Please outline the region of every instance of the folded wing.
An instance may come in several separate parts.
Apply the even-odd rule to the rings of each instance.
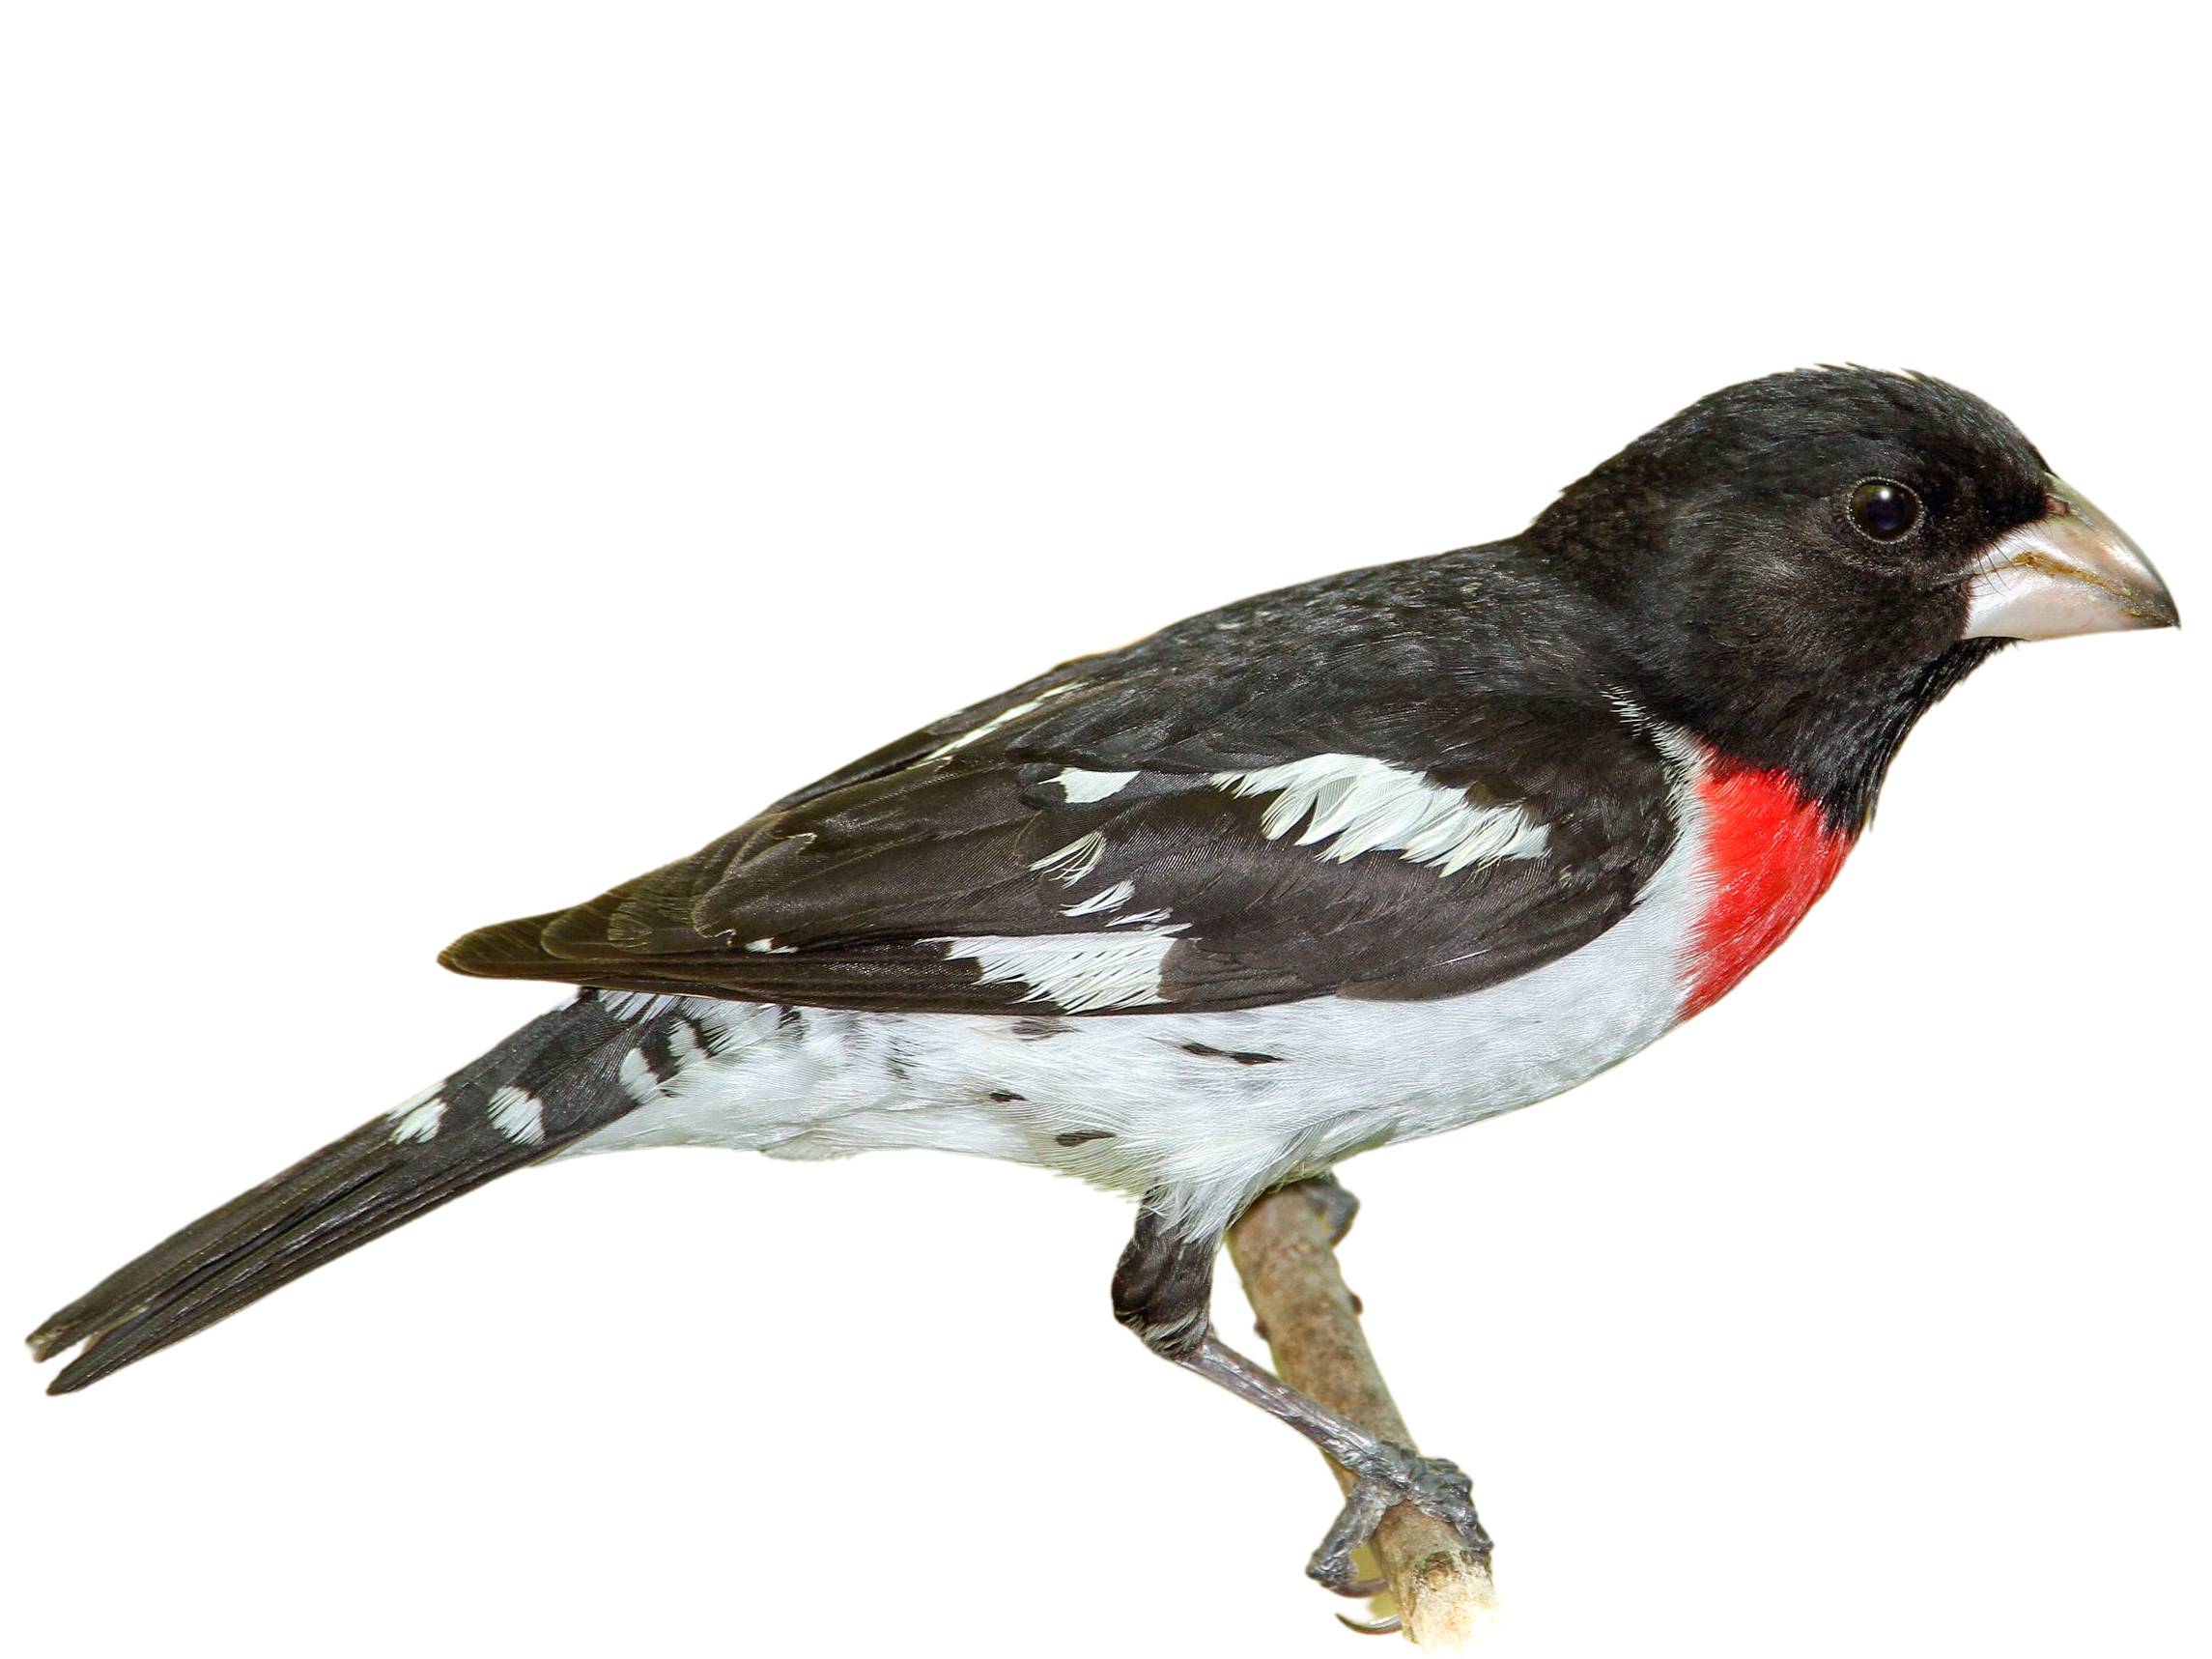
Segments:
[[[1409,999],[1456,994],[1523,972],[1585,943],[1627,913],[1672,844],[1667,759],[1587,681],[1472,689],[1454,664],[1406,655],[1407,631],[1370,606],[1332,638],[1326,660],[1295,665],[1242,649],[1197,651],[1166,635],[1113,657],[1083,660],[907,738],[790,797],[702,850],[569,909],[485,929],[460,939],[441,959],[464,973],[833,1007],[1087,1015],[1249,1007],[1321,995]]]

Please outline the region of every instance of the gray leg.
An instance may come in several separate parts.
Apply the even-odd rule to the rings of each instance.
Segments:
[[[1296,1429],[1357,1478],[1345,1505],[1307,1566],[1310,1575],[1333,1589],[1353,1585],[1352,1551],[1370,1540],[1387,1509],[1406,1501],[1452,1526],[1471,1549],[1487,1556],[1492,1546],[1476,1514],[1467,1477],[1448,1461],[1423,1457],[1410,1448],[1379,1438],[1316,1402],[1219,1341],[1211,1332],[1208,1308],[1219,1235],[1182,1237],[1148,1202],[1114,1277],[1116,1315],[1156,1353],[1220,1385]]]

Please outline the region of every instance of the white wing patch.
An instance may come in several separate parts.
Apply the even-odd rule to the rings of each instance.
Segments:
[[[949,957],[973,959],[980,965],[979,985],[1021,983],[1029,987],[1022,1002],[1051,1001],[1069,1015],[1164,1002],[1160,987],[1161,963],[1182,927],[1175,926],[1110,935],[1088,934],[950,937],[928,941],[945,946]]]
[[[1105,838],[1102,832],[1092,831],[1033,862],[1029,867],[1032,871],[1049,874],[1065,886],[1073,886],[1087,877],[1095,868],[1105,852]]]
[[[543,1119],[544,1103],[539,1097],[508,1084],[495,1092],[488,1104],[492,1124],[510,1139],[522,1144],[543,1144],[546,1138]]]
[[[1140,775],[1137,771],[1099,771],[1066,767],[1044,783],[1059,786],[1067,804],[1089,804],[1109,798],[1126,787]]]
[[[1166,908],[1153,908],[1112,918],[1107,923],[1107,927],[1145,926],[1172,921],[1172,912]]]
[[[1117,909],[1134,897],[1135,885],[1132,880],[1123,880],[1071,905],[1062,906],[1063,915],[1072,918]]]
[[[1277,840],[1305,823],[1294,844],[1311,845],[1335,839],[1319,856],[1343,863],[1368,851],[1391,851],[1445,874],[1501,860],[1542,856],[1547,843],[1548,827],[1533,820],[1519,804],[1481,806],[1470,803],[1462,790],[1438,784],[1426,774],[1371,758],[1343,754],[1324,754],[1267,768],[1211,774],[1209,782],[1238,797],[1277,796],[1262,815],[1262,833]]]

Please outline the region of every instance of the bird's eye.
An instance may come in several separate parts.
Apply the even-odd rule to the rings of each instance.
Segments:
[[[1889,479],[1868,478],[1856,485],[1848,496],[1847,510],[1851,523],[1860,533],[1878,542],[1895,542],[1912,533],[1920,524],[1924,512],[1920,498],[1911,488]]]

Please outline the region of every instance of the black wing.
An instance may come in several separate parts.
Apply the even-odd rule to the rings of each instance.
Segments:
[[[1291,589],[1187,622],[1117,654],[1079,661],[926,729],[789,797],[708,847],[576,907],[469,933],[441,958],[463,973],[837,1007],[1078,1015],[1243,1008],[1325,994],[1409,999],[1454,994],[1518,974],[1584,944],[1628,912],[1673,842],[1668,761],[1606,699],[1601,671],[1542,644],[1575,632],[1542,626],[1542,606],[1468,607],[1466,569],[1439,570],[1477,552]],[[1492,587],[1522,583],[1509,566],[1488,570]]]

